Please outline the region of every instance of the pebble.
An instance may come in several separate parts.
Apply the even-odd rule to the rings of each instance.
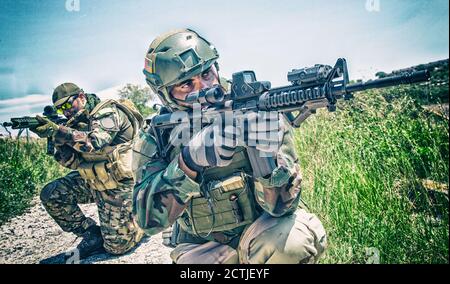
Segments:
[[[40,204],[39,197],[36,197],[33,201],[33,205],[28,212],[20,216],[15,217],[8,222],[0,226],[1,243],[0,248],[0,264],[13,263],[37,263],[41,260],[66,251],[75,246],[81,240],[70,233],[63,232]],[[147,263],[171,263],[170,254],[171,249],[162,245],[161,233],[142,242],[138,248],[131,253],[120,256],[112,256],[108,254],[96,255],[86,259],[82,263]],[[87,216],[94,218],[98,223],[98,216],[95,204],[87,204],[79,206]]]

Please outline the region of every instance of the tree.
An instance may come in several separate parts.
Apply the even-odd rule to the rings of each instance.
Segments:
[[[388,76],[388,74],[382,71],[380,71],[376,73],[375,76],[377,76],[379,78],[384,78]]]
[[[128,99],[132,101],[135,105],[144,118],[155,111],[147,104],[151,101],[156,97],[149,87],[143,87],[139,85],[128,84],[118,91],[120,98],[124,99]]]

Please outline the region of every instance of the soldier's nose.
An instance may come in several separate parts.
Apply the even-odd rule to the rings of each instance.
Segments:
[[[209,87],[208,82],[204,80],[203,80],[199,77],[200,78],[195,78],[194,82],[196,91],[201,90],[205,88]]]
[[[70,110],[66,110],[65,112],[64,110],[64,116],[69,117],[71,116],[71,114]]]

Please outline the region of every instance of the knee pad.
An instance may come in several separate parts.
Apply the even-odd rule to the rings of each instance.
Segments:
[[[295,222],[289,234],[283,247],[283,251],[280,253],[289,256],[293,256],[297,263],[316,263],[325,250],[327,245],[325,229],[316,215],[308,213],[303,210],[300,210],[296,212]]]
[[[320,221],[315,215],[299,210],[295,214],[276,218],[267,215],[262,216],[251,225],[241,238],[240,249],[240,258],[243,263],[263,264],[264,263],[315,263],[326,248],[326,242],[325,231]]]
[[[42,189],[40,193],[40,200],[44,203],[45,203],[49,202],[52,198],[56,189],[59,185],[61,183],[57,180],[55,180],[45,185]]]

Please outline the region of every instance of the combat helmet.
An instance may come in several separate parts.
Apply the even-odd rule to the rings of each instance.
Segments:
[[[76,84],[68,82],[62,84],[55,88],[54,93],[53,91],[52,99],[54,106],[58,108],[60,106],[66,102],[71,96],[76,95],[83,92],[83,90],[76,85]]]
[[[156,38],[150,45],[145,58],[145,64],[143,72],[146,77],[146,82],[159,97],[164,102],[172,109],[185,109],[177,104],[171,97],[169,93],[169,87],[186,80],[205,71],[214,64],[218,67],[216,60],[218,59],[219,55],[216,49],[212,44],[192,30],[188,29],[172,30]]]

